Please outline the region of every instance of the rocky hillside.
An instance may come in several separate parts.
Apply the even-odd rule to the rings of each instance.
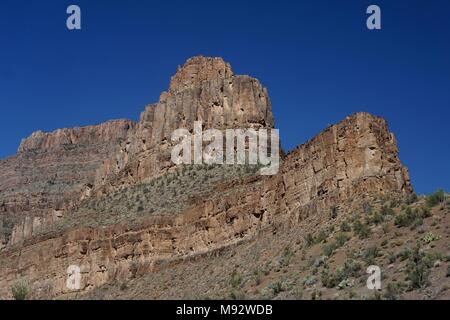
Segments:
[[[381,219],[394,231],[393,221],[403,214],[414,220],[430,221],[437,208],[425,212],[420,201],[410,201],[413,191],[407,171],[399,160],[396,141],[384,120],[366,113],[356,113],[329,128],[283,157],[279,174],[272,176],[257,175],[258,167],[247,165],[175,165],[170,161],[171,133],[180,127],[192,130],[194,121],[202,120],[204,128],[273,128],[274,122],[267,90],[255,78],[233,75],[231,67],[220,58],[195,57],[188,60],[172,78],[167,92],[163,92],[158,103],[147,106],[136,124],[122,119],[91,127],[59,130],[53,133],[36,133],[22,142],[17,155],[0,162],[0,297],[11,298],[19,282],[31,298],[148,298],[199,297],[202,292],[211,297],[300,297],[298,290],[307,291],[312,288],[323,297],[333,297],[335,288],[349,278],[333,274],[334,260],[333,253],[362,247],[359,233],[375,235],[381,224],[371,221]],[[81,289],[74,291],[66,287],[67,267],[77,264],[81,269]],[[279,267],[274,267],[274,259],[288,268],[288,281],[297,283],[287,290]],[[314,277],[311,285],[296,287],[306,275]],[[253,272],[264,274],[252,286],[248,280]],[[329,245],[324,258],[317,253],[321,244]],[[199,270],[205,270],[204,281],[193,281]],[[350,230],[335,233],[345,221]],[[218,283],[211,292],[201,286]],[[227,286],[228,276],[233,279],[231,289]],[[439,238],[442,243],[449,232],[444,232]],[[276,281],[274,290],[264,286]],[[316,286],[319,280],[328,290]],[[321,261],[308,264],[314,257]],[[406,232],[402,239],[414,236]],[[449,221],[443,214],[439,221]]]

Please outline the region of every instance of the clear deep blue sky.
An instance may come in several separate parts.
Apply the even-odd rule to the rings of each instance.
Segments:
[[[0,4],[0,106],[1,110],[0,141],[0,158],[14,154],[20,140],[37,130],[51,131],[58,128],[94,124],[117,118],[137,119],[146,104],[156,102],[160,92],[167,88],[170,77],[185,60],[193,55],[221,56],[231,63],[236,74],[249,74],[257,78],[269,89],[277,126],[280,130],[284,148],[288,150],[309,139],[327,126],[356,111],[367,111],[386,118],[398,139],[401,159],[408,168],[417,193],[431,192],[440,187],[450,190],[450,129],[450,0],[382,0],[248,1],[120,1],[108,0],[38,1],[2,0]],[[380,5],[382,12],[382,31],[369,31],[366,27],[366,7],[371,4]],[[80,5],[82,12],[82,31],[66,30],[66,7],[71,4]]]

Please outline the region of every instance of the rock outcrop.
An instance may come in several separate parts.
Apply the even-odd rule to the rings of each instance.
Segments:
[[[247,76],[235,76],[229,65],[219,58],[194,57],[188,60],[177,72],[172,78],[168,92],[162,92],[159,103],[147,106],[134,130],[130,131],[126,141],[122,143],[120,150],[114,157],[104,163],[97,173],[95,188],[104,193],[114,187],[137,183],[161,174],[171,167],[170,152],[172,148],[171,137],[172,132],[179,128],[193,129],[194,121],[202,121],[204,128],[224,129],[229,128],[271,128],[274,124],[270,101],[267,91],[257,80]]]
[[[16,243],[32,235],[39,226],[51,223],[61,217],[63,211],[82,197],[82,193],[91,188],[94,183],[95,172],[104,161],[116,153],[118,144],[127,137],[128,131],[132,130],[134,125],[131,121],[125,120],[105,122],[97,126],[90,126],[79,128],[57,130],[51,133],[35,132],[28,138],[23,140],[16,156],[0,161],[0,217],[7,217],[15,222],[14,228],[8,231],[8,235],[3,234],[4,242]]]
[[[18,279],[23,277],[32,284],[36,297],[55,297],[72,296],[111,281],[122,281],[140,274],[157,270],[160,261],[174,261],[223,248],[254,237],[260,231],[280,224],[300,226],[307,217],[314,216],[328,219],[330,208],[337,206],[342,213],[357,199],[408,195],[412,190],[407,171],[400,162],[395,139],[384,120],[366,113],[357,113],[330,127],[314,138],[286,155],[278,175],[267,177],[257,176],[215,185],[215,197],[198,195],[192,206],[180,213],[172,214],[148,213],[135,223],[122,222],[112,226],[92,227],[72,227],[34,236],[32,232],[22,232],[20,245],[10,247],[0,253],[0,297],[10,297],[9,286]],[[233,75],[230,66],[221,59],[197,57],[189,60],[173,77],[168,92],[162,94],[159,102],[146,108],[137,124],[124,121],[96,129],[58,131],[53,134],[38,133],[22,143],[18,155],[1,163],[8,173],[0,175],[1,197],[8,200],[6,212],[15,213],[11,203],[19,194],[25,197],[40,190],[39,182],[57,172],[56,183],[61,184],[76,181],[63,192],[49,192],[37,199],[46,199],[42,208],[51,208],[54,215],[59,215],[56,201],[69,199],[74,202],[64,214],[71,215],[70,208],[77,207],[76,200],[89,196],[98,199],[118,188],[133,185],[144,185],[173,167],[168,157],[171,147],[170,136],[173,130],[182,127],[192,129],[194,120],[202,120],[206,127],[222,128],[245,127],[274,127],[268,94],[258,81],[249,77]],[[80,265],[82,276],[82,286],[76,293],[66,287],[67,270],[70,265]],[[22,226],[23,230],[33,228],[37,221],[33,220]],[[93,195],[87,193],[80,186],[88,186]],[[22,174],[10,170],[15,164]],[[29,203],[30,211],[37,203]],[[45,163],[54,163],[46,169]],[[13,188],[18,190],[4,192]]]

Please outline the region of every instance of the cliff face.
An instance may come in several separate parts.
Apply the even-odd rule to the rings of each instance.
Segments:
[[[262,230],[282,224],[305,228],[304,220],[310,217],[327,220],[330,208],[336,206],[343,212],[358,200],[407,194],[412,191],[407,171],[399,161],[396,142],[383,119],[364,113],[357,113],[334,125],[287,155],[284,159],[278,175],[267,177],[256,176],[225,181],[211,185],[212,194],[196,193],[191,204],[179,213],[144,212],[137,222],[125,221],[112,225],[83,227],[80,223],[32,237],[18,236],[24,242],[0,253],[0,297],[9,297],[9,285],[21,276],[32,284],[37,297],[74,295],[66,286],[68,266],[76,264],[82,269],[82,293],[110,281],[121,281],[157,269],[160,261],[174,261],[219,249],[252,238]],[[246,76],[233,76],[230,66],[219,59],[198,57],[189,60],[172,79],[168,92],[162,94],[159,102],[145,109],[138,124],[123,121],[86,129],[63,130],[52,134],[37,133],[21,144],[19,155],[0,164],[10,172],[1,176],[1,197],[9,201],[3,212],[14,212],[11,200],[39,193],[42,188],[37,183],[56,173],[59,186],[75,180],[65,192],[49,191],[35,199],[46,199],[42,208],[58,209],[54,205],[57,200],[75,202],[60,215],[80,214],[78,200],[87,197],[94,202],[93,211],[82,212],[75,220],[80,220],[93,215],[97,217],[100,202],[118,188],[137,186],[148,192],[156,176],[164,175],[170,167],[170,133],[181,126],[192,130],[194,120],[203,120],[205,127],[223,128],[242,127],[273,127],[273,120],[267,91],[256,80]],[[10,173],[14,163],[22,174]],[[112,208],[111,216],[122,214]],[[174,179],[176,184],[181,175],[177,174]],[[87,195],[86,185],[93,193]],[[28,158],[27,166],[23,165],[24,158]],[[30,210],[35,207],[34,203],[29,205]],[[67,143],[74,149],[67,150]]]
[[[84,190],[93,185],[95,173],[104,160],[116,153],[118,144],[127,137],[127,132],[133,128],[134,124],[127,120],[120,120],[109,122],[96,126],[68,129],[61,129],[51,133],[36,132],[22,141],[17,155],[0,162],[0,214],[8,219],[9,224],[14,223],[14,228],[9,227],[8,235],[3,234],[3,248],[8,241],[13,244],[33,234],[33,230],[37,229],[43,224],[49,224],[61,217],[63,210],[80,199]]]
[[[97,173],[95,188],[104,193],[112,188],[137,183],[161,174],[171,167],[170,152],[173,146],[171,139],[172,132],[179,128],[186,128],[192,132],[194,121],[202,121],[204,129],[251,128],[273,127],[274,123],[270,101],[267,91],[257,80],[247,76],[234,76],[230,66],[219,58],[194,57],[188,60],[171,79],[168,92],[163,92],[158,103],[147,107],[141,115],[140,120],[135,129],[130,132],[126,140],[121,146],[120,152],[104,163]]]

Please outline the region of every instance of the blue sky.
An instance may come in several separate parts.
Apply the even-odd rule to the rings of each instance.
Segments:
[[[146,104],[156,102],[160,92],[167,88],[170,77],[185,60],[193,55],[220,56],[231,63],[236,74],[249,74],[257,78],[269,89],[277,126],[280,130],[284,148],[288,150],[309,139],[329,125],[356,111],[367,111],[387,119],[398,140],[401,160],[409,169],[417,193],[431,192],[438,188],[450,190],[449,149],[450,133],[450,2],[446,0],[347,1],[339,0],[291,1],[139,1],[90,0],[20,1],[3,0],[0,5],[0,104],[2,121],[0,128],[0,158],[14,154],[21,139],[38,130],[50,131],[58,128],[94,124],[117,118],[137,119]],[[80,5],[82,12],[82,31],[69,31],[66,27],[66,7],[71,4]],[[366,27],[366,8],[371,4],[380,5],[382,12],[382,31],[369,31]]]

